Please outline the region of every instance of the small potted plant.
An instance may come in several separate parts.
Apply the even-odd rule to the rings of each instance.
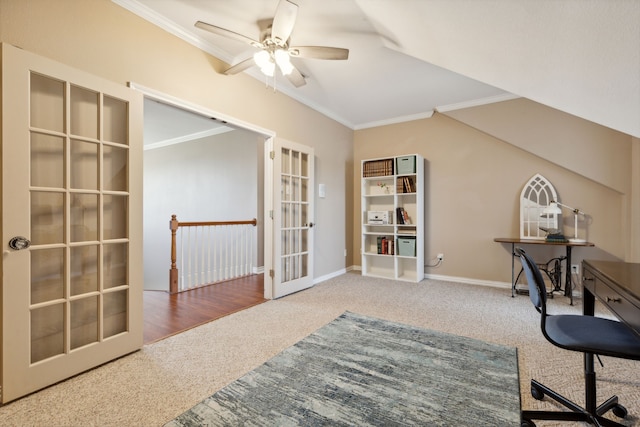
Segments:
[[[383,182],[378,182],[377,184],[382,190],[385,194],[390,194],[390,189],[387,183]]]

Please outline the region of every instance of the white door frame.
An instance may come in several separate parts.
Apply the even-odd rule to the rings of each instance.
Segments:
[[[276,135],[274,131],[260,127],[250,123],[237,119],[207,108],[158,91],[130,81],[128,86],[140,92],[147,98],[151,99],[200,115],[214,118],[227,123],[235,127],[241,128],[261,135],[265,137],[264,162],[264,212],[263,216],[264,220],[263,233],[263,259],[265,268],[264,275],[264,297],[272,300],[273,278],[268,274],[273,264],[271,249],[273,245],[273,225],[272,221],[268,221],[273,202],[273,163],[270,159],[270,153],[273,149],[273,139]]]

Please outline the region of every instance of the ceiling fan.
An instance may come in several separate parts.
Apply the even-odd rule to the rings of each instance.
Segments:
[[[273,19],[262,20],[257,23],[262,29],[259,42],[250,38],[238,33],[210,24],[200,21],[195,22],[196,27],[218,35],[246,43],[260,50],[253,55],[253,57],[242,61],[225,70],[224,74],[230,75],[238,73],[254,65],[259,66],[263,74],[270,77],[274,76],[276,65],[294,86],[299,87],[306,84],[305,78],[295,66],[290,62],[290,58],[308,58],[332,60],[348,60],[349,50],[342,48],[322,46],[290,46],[290,37],[297,17],[298,5],[289,0],[280,0]]]

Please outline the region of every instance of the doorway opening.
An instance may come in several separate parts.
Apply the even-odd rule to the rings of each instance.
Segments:
[[[266,301],[264,289],[264,249],[265,245],[264,210],[265,151],[270,135],[213,117],[207,110],[143,91],[145,95],[144,124],[144,271],[145,275],[144,298],[144,342],[149,343]],[[252,274],[203,286],[173,294],[169,293],[169,272],[171,264],[171,232],[168,225],[173,214],[181,221],[195,222],[212,221],[236,221],[257,218],[255,246],[251,251]]]

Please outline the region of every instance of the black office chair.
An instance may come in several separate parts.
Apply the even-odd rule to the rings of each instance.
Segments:
[[[541,315],[541,327],[544,337],[555,346],[570,350],[584,353],[585,389],[585,408],[581,407],[535,380],[531,380],[531,395],[539,401],[546,395],[571,410],[569,411],[548,411],[522,410],[522,427],[535,426],[534,420],[584,421],[597,426],[624,426],[601,415],[612,409],[614,415],[623,418],[627,416],[627,409],[618,403],[618,396],[613,396],[599,406],[596,406],[596,377],[594,369],[594,354],[634,360],[640,360],[640,338],[629,328],[620,322],[598,317],[582,315],[548,315],[546,308],[547,291],[541,273],[533,260],[520,248],[516,248],[516,253],[520,258],[528,283],[530,299]]]

